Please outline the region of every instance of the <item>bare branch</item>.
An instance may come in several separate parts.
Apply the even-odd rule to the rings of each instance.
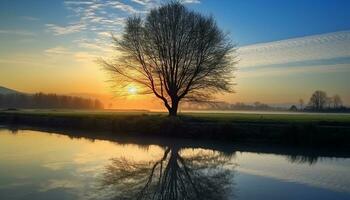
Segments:
[[[234,73],[236,61],[234,55],[236,50],[234,45],[232,45],[227,35],[222,32],[218,27],[213,17],[207,17],[188,9],[183,5],[175,0],[151,11],[144,20],[139,17],[132,17],[127,20],[125,29],[121,39],[112,38],[120,55],[116,63],[112,63],[104,61],[102,63],[108,71],[112,73],[120,84],[127,84],[134,83],[143,85],[146,90],[162,100],[170,115],[176,115],[179,102],[184,98],[199,99],[204,97],[208,98],[212,98],[215,93],[222,92],[232,92]]]

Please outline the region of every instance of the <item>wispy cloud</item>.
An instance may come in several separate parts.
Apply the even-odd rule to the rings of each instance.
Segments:
[[[76,61],[81,62],[85,62],[87,63],[92,62],[96,60],[96,56],[95,55],[88,52],[75,52],[73,56],[75,60]]]
[[[65,26],[61,26],[53,24],[46,24],[46,26],[50,32],[51,32],[55,35],[62,35],[74,33],[79,32],[85,29],[87,27],[83,24],[76,23],[78,24],[73,24]]]
[[[188,4],[197,4],[201,3],[200,0],[183,0],[183,3]]]
[[[0,63],[11,64],[23,64],[21,65],[26,64],[24,65],[31,64],[37,64],[37,62],[24,60],[20,59],[22,60],[10,58],[9,60],[8,58],[4,59],[0,58]]]
[[[343,31],[341,32],[337,32],[291,39],[253,45],[240,47],[238,53],[239,53],[240,61],[239,66],[240,68],[255,67],[278,64],[284,64],[288,63],[312,60],[329,59],[341,57],[350,57],[350,31]]]
[[[245,78],[275,76],[289,76],[298,73],[315,73],[350,72],[350,31],[343,31],[341,32],[335,32],[326,34],[316,35],[272,42],[245,46],[239,48],[238,52],[240,60],[238,67],[239,70],[238,77]]]
[[[130,14],[141,13],[146,11],[144,11],[135,9],[133,6],[117,1],[111,1],[107,3],[107,5],[120,10]]]
[[[321,73],[344,72],[349,73],[350,69],[349,64],[320,64],[318,65],[300,65],[296,67],[286,67],[282,65],[278,68],[274,67],[259,68],[252,70],[254,71],[249,71],[241,70],[237,76],[240,78],[244,78],[265,77],[273,77],[290,76],[294,74],[316,73]]]
[[[131,0],[125,1],[103,0],[84,0],[80,1],[65,1],[64,6],[72,12],[72,16],[68,18],[72,20],[66,25],[62,25],[50,23],[46,24],[47,30],[57,36],[66,35],[79,32],[83,33],[81,38],[73,41],[80,47],[89,49],[93,49],[97,51],[110,51],[110,33],[117,35],[121,32],[125,23],[125,19],[129,16],[134,14],[138,14],[142,15],[146,13],[151,9],[161,4],[162,1],[158,0]],[[186,0],[182,3],[199,3],[199,0]]]
[[[131,0],[132,2],[137,3],[143,5],[150,5],[150,4],[154,6],[154,5],[158,5],[163,1],[161,0]],[[202,2],[199,0],[183,0],[179,2],[182,2],[180,3],[187,4],[197,4]]]
[[[17,66],[15,65],[26,67],[39,67],[37,66],[43,67],[47,67],[46,63],[42,62],[43,61],[43,57],[41,55],[35,54],[30,54],[18,52],[18,53],[13,54],[6,56],[4,56],[0,57],[0,64],[3,63],[10,66],[13,65]],[[37,61],[40,60],[40,62]]]
[[[58,47],[55,47],[44,50],[44,53],[47,55],[64,55],[72,53],[70,52],[69,51],[67,48],[61,46],[56,46]]]
[[[20,18],[24,20],[31,21],[39,21],[39,18],[34,17],[30,16],[21,16]]]
[[[65,4],[70,5],[90,5],[94,4],[94,1],[65,1]]]
[[[96,55],[86,51],[74,51],[68,48],[62,46],[58,46],[56,47],[55,47],[44,50],[44,55],[49,57],[50,59],[55,60],[55,59],[60,60],[63,58],[67,60],[68,59],[73,60],[79,62],[83,62],[87,63],[92,62],[96,60]]]
[[[153,0],[131,0],[131,1],[142,5],[146,5],[153,2],[151,1]]]
[[[33,36],[36,35],[32,32],[24,30],[8,30],[0,29],[0,34],[12,35],[27,36]]]

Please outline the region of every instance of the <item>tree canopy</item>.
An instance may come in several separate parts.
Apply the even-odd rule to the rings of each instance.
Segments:
[[[233,80],[233,74],[235,61],[233,54],[235,50],[234,46],[224,32],[219,29],[213,17],[208,17],[190,10],[177,1],[173,1],[152,10],[145,18],[134,16],[127,19],[125,29],[120,39],[114,38],[118,53],[117,59],[110,61],[102,61],[105,68],[110,72],[118,87],[122,89],[131,85],[137,85],[140,94],[153,94],[161,100],[171,116],[176,116],[179,103],[182,99],[197,100],[209,100],[216,92],[232,92]]]
[[[339,109],[344,108],[343,105],[342,101],[340,96],[338,95],[337,94],[332,97],[328,97],[326,92],[320,90],[316,90],[312,95],[309,102],[309,108],[312,108],[310,109],[320,111],[327,108],[328,110],[331,109]]]

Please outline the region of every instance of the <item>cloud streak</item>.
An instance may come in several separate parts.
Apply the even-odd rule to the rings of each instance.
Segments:
[[[131,0],[125,1],[103,0],[87,0],[83,1],[65,1],[64,6],[72,12],[71,21],[66,25],[61,25],[50,23],[46,24],[47,30],[56,36],[61,36],[76,33],[82,33],[82,37],[78,40],[73,41],[81,48],[93,49],[97,51],[110,52],[110,37],[106,37],[106,35],[110,35],[110,33],[119,34],[122,30],[125,23],[125,20],[128,16],[136,14],[143,15],[153,8],[160,5],[162,1],[158,0]],[[189,4],[194,3],[200,3],[200,0],[184,0],[183,3]]]
[[[200,0],[184,0],[183,3],[186,4],[197,4],[201,3]]]
[[[95,61],[97,59],[96,55],[89,53],[91,52],[81,51],[73,51],[65,47],[61,46],[58,46],[44,50],[44,55],[48,57],[53,60],[60,60],[64,58],[65,59],[73,60],[77,62],[81,62],[88,63]],[[1,59],[0,61],[1,63]]]
[[[57,46],[57,47],[47,49],[43,52],[47,55],[64,55],[72,53],[66,48],[61,46]]]
[[[60,35],[64,35],[68,34],[75,33],[79,32],[85,29],[87,27],[83,24],[82,24],[76,23],[78,24],[73,24],[65,26],[61,26],[53,24],[46,24],[46,26],[50,32],[57,36]]]
[[[240,59],[239,67],[243,69],[251,67],[256,67],[270,65],[283,64],[295,62],[337,58],[344,57],[350,57],[350,31],[344,31],[340,32],[335,32],[331,33],[284,40],[241,47],[238,51]]]
[[[36,35],[32,32],[24,30],[8,30],[0,29],[0,34],[9,35],[27,36],[33,36]]]
[[[30,16],[21,16],[20,18],[24,20],[31,21],[39,21],[39,18],[34,17]]]
[[[125,12],[131,14],[133,14],[145,12],[146,11],[141,11],[134,8],[133,6],[126,4],[123,3],[118,1],[111,1],[107,3],[107,5],[117,9]],[[145,5],[144,3],[143,5]]]

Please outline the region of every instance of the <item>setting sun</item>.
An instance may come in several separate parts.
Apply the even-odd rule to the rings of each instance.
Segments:
[[[137,93],[137,88],[134,86],[130,86],[129,85],[128,90],[129,95],[136,95]]]

